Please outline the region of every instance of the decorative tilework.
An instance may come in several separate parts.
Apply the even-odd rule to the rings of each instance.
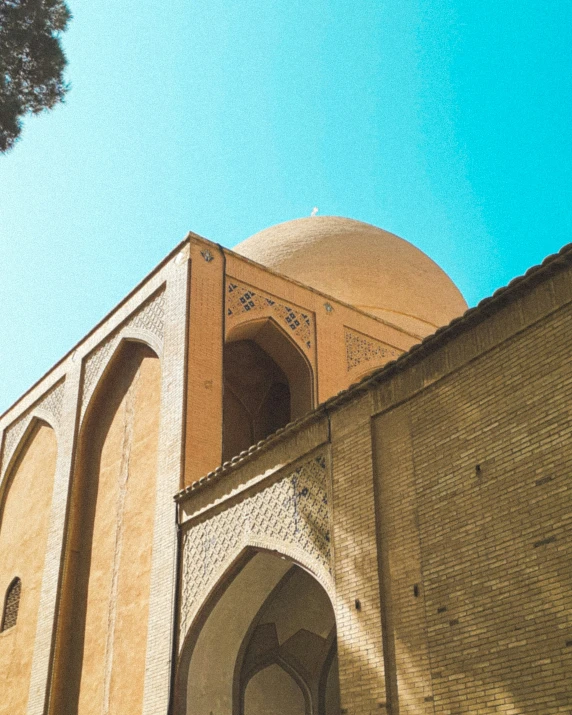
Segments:
[[[31,418],[34,411],[39,409],[51,416],[54,426],[59,425],[61,414],[63,400],[64,386],[64,381],[62,380],[54,386],[43,396],[16,421],[7,429],[4,443],[4,447],[0,475],[3,475],[7,466],[30,423]]]
[[[349,371],[365,363],[370,362],[382,365],[390,360],[397,359],[401,352],[382,342],[369,337],[363,334],[345,327],[345,339],[347,370]]]
[[[64,382],[61,381],[49,391],[46,394],[42,399],[38,406],[41,406],[42,409],[52,415],[56,424],[60,422],[63,403],[64,387]]]
[[[322,455],[310,460],[278,481],[190,528],[184,533],[183,552],[183,572],[181,618],[181,632],[183,637],[230,553],[242,544],[252,543],[261,538],[270,538],[278,549],[281,543],[293,547],[307,555],[321,573],[331,574],[330,531],[326,478],[326,460]]]
[[[288,305],[267,294],[236,282],[227,282],[227,297],[226,305],[227,317],[231,320],[247,313],[265,313],[271,315],[308,350],[312,348],[312,319],[309,314]]]
[[[7,429],[5,436],[2,463],[2,476],[17,445],[20,441],[29,423],[28,415],[26,414],[14,423]]]
[[[136,311],[126,324],[126,326],[145,330],[162,339],[164,329],[165,317],[165,291],[163,290]]]
[[[165,319],[165,298],[164,289],[141,307],[122,325],[112,333],[85,358],[81,413],[83,419],[87,405],[95,387],[108,362],[120,341],[122,332],[127,328],[141,330],[162,339]]]

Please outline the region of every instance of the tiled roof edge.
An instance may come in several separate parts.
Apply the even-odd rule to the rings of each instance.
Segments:
[[[317,421],[326,415],[326,411],[324,408],[326,403],[323,403],[316,408],[278,430],[241,453],[194,482],[189,486],[177,493],[174,497],[175,501],[179,502],[192,492],[203,487],[208,483],[224,474],[226,474],[241,466],[250,458],[252,454],[260,454],[272,447],[275,443],[279,442],[298,431],[303,427]]]
[[[558,253],[550,255],[540,264],[529,269],[521,276],[514,278],[507,285],[496,290],[492,296],[483,299],[477,305],[413,346],[405,353],[329,399],[310,412],[237,455],[174,496],[176,502],[181,501],[192,492],[241,465],[254,454],[259,454],[304,426],[323,417],[330,411],[344,404],[358,394],[367,390],[438,348],[450,339],[492,315],[525,291],[529,290],[554,273],[572,264],[572,243],[567,243]]]

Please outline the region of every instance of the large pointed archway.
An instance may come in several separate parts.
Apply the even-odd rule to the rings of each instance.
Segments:
[[[53,678],[49,712],[58,715],[62,713],[136,712],[142,708],[147,638],[146,623],[149,599],[152,546],[147,535],[153,531],[157,472],[161,386],[161,365],[156,353],[144,343],[125,340],[120,343],[98,383],[85,414],[78,441],[78,451],[71,491],[71,501]]]
[[[337,664],[335,616],[328,594],[312,574],[285,556],[273,552],[253,550],[242,555],[213,592],[188,636],[181,656],[176,707],[176,715],[198,715],[221,712],[237,715],[340,715],[340,706]]]
[[[307,358],[271,317],[244,323],[238,326],[228,335],[224,350],[223,364],[224,376],[222,462],[226,461],[313,408],[313,382],[312,371]]]
[[[14,452],[13,460],[6,473],[0,494],[0,606],[2,610],[0,626],[0,690],[2,697],[0,712],[25,712],[33,657],[46,548],[49,537],[49,522],[58,451],[57,437],[53,427],[43,420],[33,417]]]

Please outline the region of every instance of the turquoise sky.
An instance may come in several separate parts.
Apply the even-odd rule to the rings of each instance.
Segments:
[[[0,162],[0,410],[5,409],[96,323],[190,230],[230,247],[263,227],[306,215],[317,205],[320,215],[343,215],[376,224],[413,242],[447,270],[472,305],[568,242],[572,220],[572,4],[567,0],[376,0],[217,0],[153,2],[146,0],[68,0],[75,16],[65,37],[72,87],[65,105],[44,116],[28,119],[22,142]]]

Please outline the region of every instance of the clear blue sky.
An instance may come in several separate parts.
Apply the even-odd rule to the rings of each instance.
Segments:
[[[306,215],[317,205],[321,215],[343,215],[376,224],[413,242],[441,265],[458,284],[471,306],[572,239],[572,4],[567,0],[328,0],[217,0],[154,2],[147,0],[68,0],[75,17],[64,39],[72,87],[65,105],[48,114],[28,119],[22,142],[0,162],[0,411],[7,407],[95,324],[190,230],[230,247],[264,227]]]

